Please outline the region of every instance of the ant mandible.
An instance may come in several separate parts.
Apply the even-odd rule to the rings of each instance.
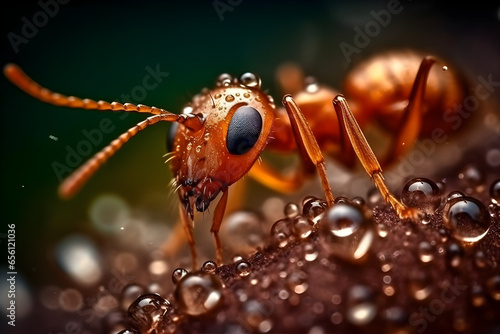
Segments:
[[[289,93],[283,96],[284,109],[275,107],[272,97],[263,92],[259,77],[251,73],[245,73],[238,79],[226,74],[219,75],[216,85],[212,90],[204,90],[178,115],[159,108],[138,104],[98,101],[59,94],[42,87],[26,75],[17,65],[7,64],[4,68],[4,75],[22,90],[41,101],[58,106],[75,108],[146,113],[154,114],[128,130],[96,154],[60,184],[59,193],[62,198],[72,197],[105,162],[131,138],[147,127],[162,121],[174,122],[170,144],[172,148],[169,159],[174,176],[173,183],[179,195],[179,213],[190,248],[193,268],[196,268],[197,255],[193,235],[194,207],[199,212],[205,211],[217,196],[223,193],[215,208],[211,230],[215,240],[217,262],[222,263],[222,245],[218,234],[228,199],[228,187],[247,174],[270,187],[284,191],[296,189],[303,181],[303,174],[318,172],[328,205],[333,205],[334,199],[327,177],[324,159],[320,147],[340,141],[340,159],[350,165],[353,161],[352,148],[384,198],[394,209],[400,217],[414,219],[419,216],[419,210],[405,206],[392,195],[385,184],[381,166],[365,138],[345,98],[326,87],[302,96],[300,84],[294,78],[294,69],[283,70],[280,76],[283,86],[297,94],[297,102]],[[400,128],[392,156],[396,156],[402,152],[403,143],[412,143],[419,135],[422,105],[428,76],[435,59],[429,56],[421,61],[409,95],[405,97],[407,104],[401,108]],[[298,150],[303,162],[303,168],[291,177],[283,177],[264,162],[255,163],[266,146],[272,149],[288,152]],[[314,118],[330,117],[336,114],[339,132],[332,130],[337,126],[331,122],[327,124],[314,122]],[[337,135],[325,135],[326,129]],[[363,107],[362,103],[355,103],[356,107]]]

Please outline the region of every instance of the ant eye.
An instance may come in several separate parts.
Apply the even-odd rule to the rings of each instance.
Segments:
[[[260,88],[261,84],[261,81],[259,77],[252,73],[249,72],[242,74],[240,78],[240,82],[244,85],[248,87],[256,88]]]
[[[166,140],[166,144],[167,152],[172,152],[173,150],[173,146],[175,134],[177,133],[177,130],[179,126],[179,123],[172,123],[168,131],[167,139]]]
[[[254,108],[247,106],[241,106],[234,114],[229,125],[227,135],[227,148],[230,154],[241,155],[246,153],[253,148],[259,137],[262,129],[262,118],[259,112]]]

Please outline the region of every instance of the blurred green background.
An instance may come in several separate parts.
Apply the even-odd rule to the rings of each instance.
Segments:
[[[339,46],[342,41],[354,45],[355,26],[362,27],[373,18],[369,11],[387,9],[386,1],[303,1],[269,2],[244,0],[243,1],[72,1],[59,7],[56,14],[15,52],[8,38],[9,33],[22,34],[25,16],[30,22],[41,7],[37,2],[11,2],[2,6],[2,36],[1,63],[16,62],[35,80],[54,91],[99,100],[144,103],[176,112],[204,87],[210,87],[221,72],[236,74],[251,71],[260,74],[264,86],[280,101],[274,80],[275,69],[284,61],[295,61],[321,82],[338,87],[349,66]],[[61,108],[41,103],[12,86],[2,75],[0,85],[2,170],[1,174],[2,262],[6,256],[5,243],[6,224],[16,223],[17,269],[35,298],[39,286],[65,281],[55,275],[54,245],[66,235],[79,232],[95,236],[95,243],[106,244],[106,236],[95,232],[88,219],[88,209],[95,197],[104,193],[119,194],[130,206],[143,208],[160,221],[175,217],[175,196],[168,197],[167,183],[172,176],[163,162],[168,123],[156,125],[134,138],[99,171],[74,199],[65,202],[56,196],[59,180],[53,168],[54,160],[64,164],[68,146],[74,149],[86,138],[82,131],[98,128],[102,118],[110,119],[114,130],[104,135],[102,142],[92,147],[92,155],[145,116],[129,114],[125,119],[119,114]],[[410,47],[442,55],[474,76],[491,74],[500,79],[499,6],[462,3],[443,5],[428,1],[401,1],[402,10],[353,59],[361,59],[377,51],[398,47]],[[155,89],[148,91],[144,99],[126,101],[119,97],[142,85],[148,66],[170,73]],[[214,4],[229,6],[221,18]]]

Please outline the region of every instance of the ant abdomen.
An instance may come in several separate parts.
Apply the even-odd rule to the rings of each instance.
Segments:
[[[351,70],[345,78],[343,92],[350,101],[356,101],[358,105],[353,107],[363,108],[363,113],[373,114],[375,119],[388,131],[394,131],[401,125],[401,119],[413,86],[417,72],[425,54],[408,50],[399,50],[380,53],[362,61]],[[445,62],[438,60],[436,65],[431,68],[425,88],[425,93],[421,109],[422,117],[420,136],[426,137],[430,135],[434,129],[439,128],[448,133],[454,123],[449,121],[460,110],[456,107],[462,104],[467,93],[467,86],[462,76],[456,69]]]

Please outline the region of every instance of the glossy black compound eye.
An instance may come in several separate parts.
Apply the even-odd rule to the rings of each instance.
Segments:
[[[253,148],[259,137],[262,129],[262,118],[259,112],[251,106],[242,106],[237,109],[230,122],[228,129],[226,141],[229,153],[236,155],[241,155],[246,153]]]

